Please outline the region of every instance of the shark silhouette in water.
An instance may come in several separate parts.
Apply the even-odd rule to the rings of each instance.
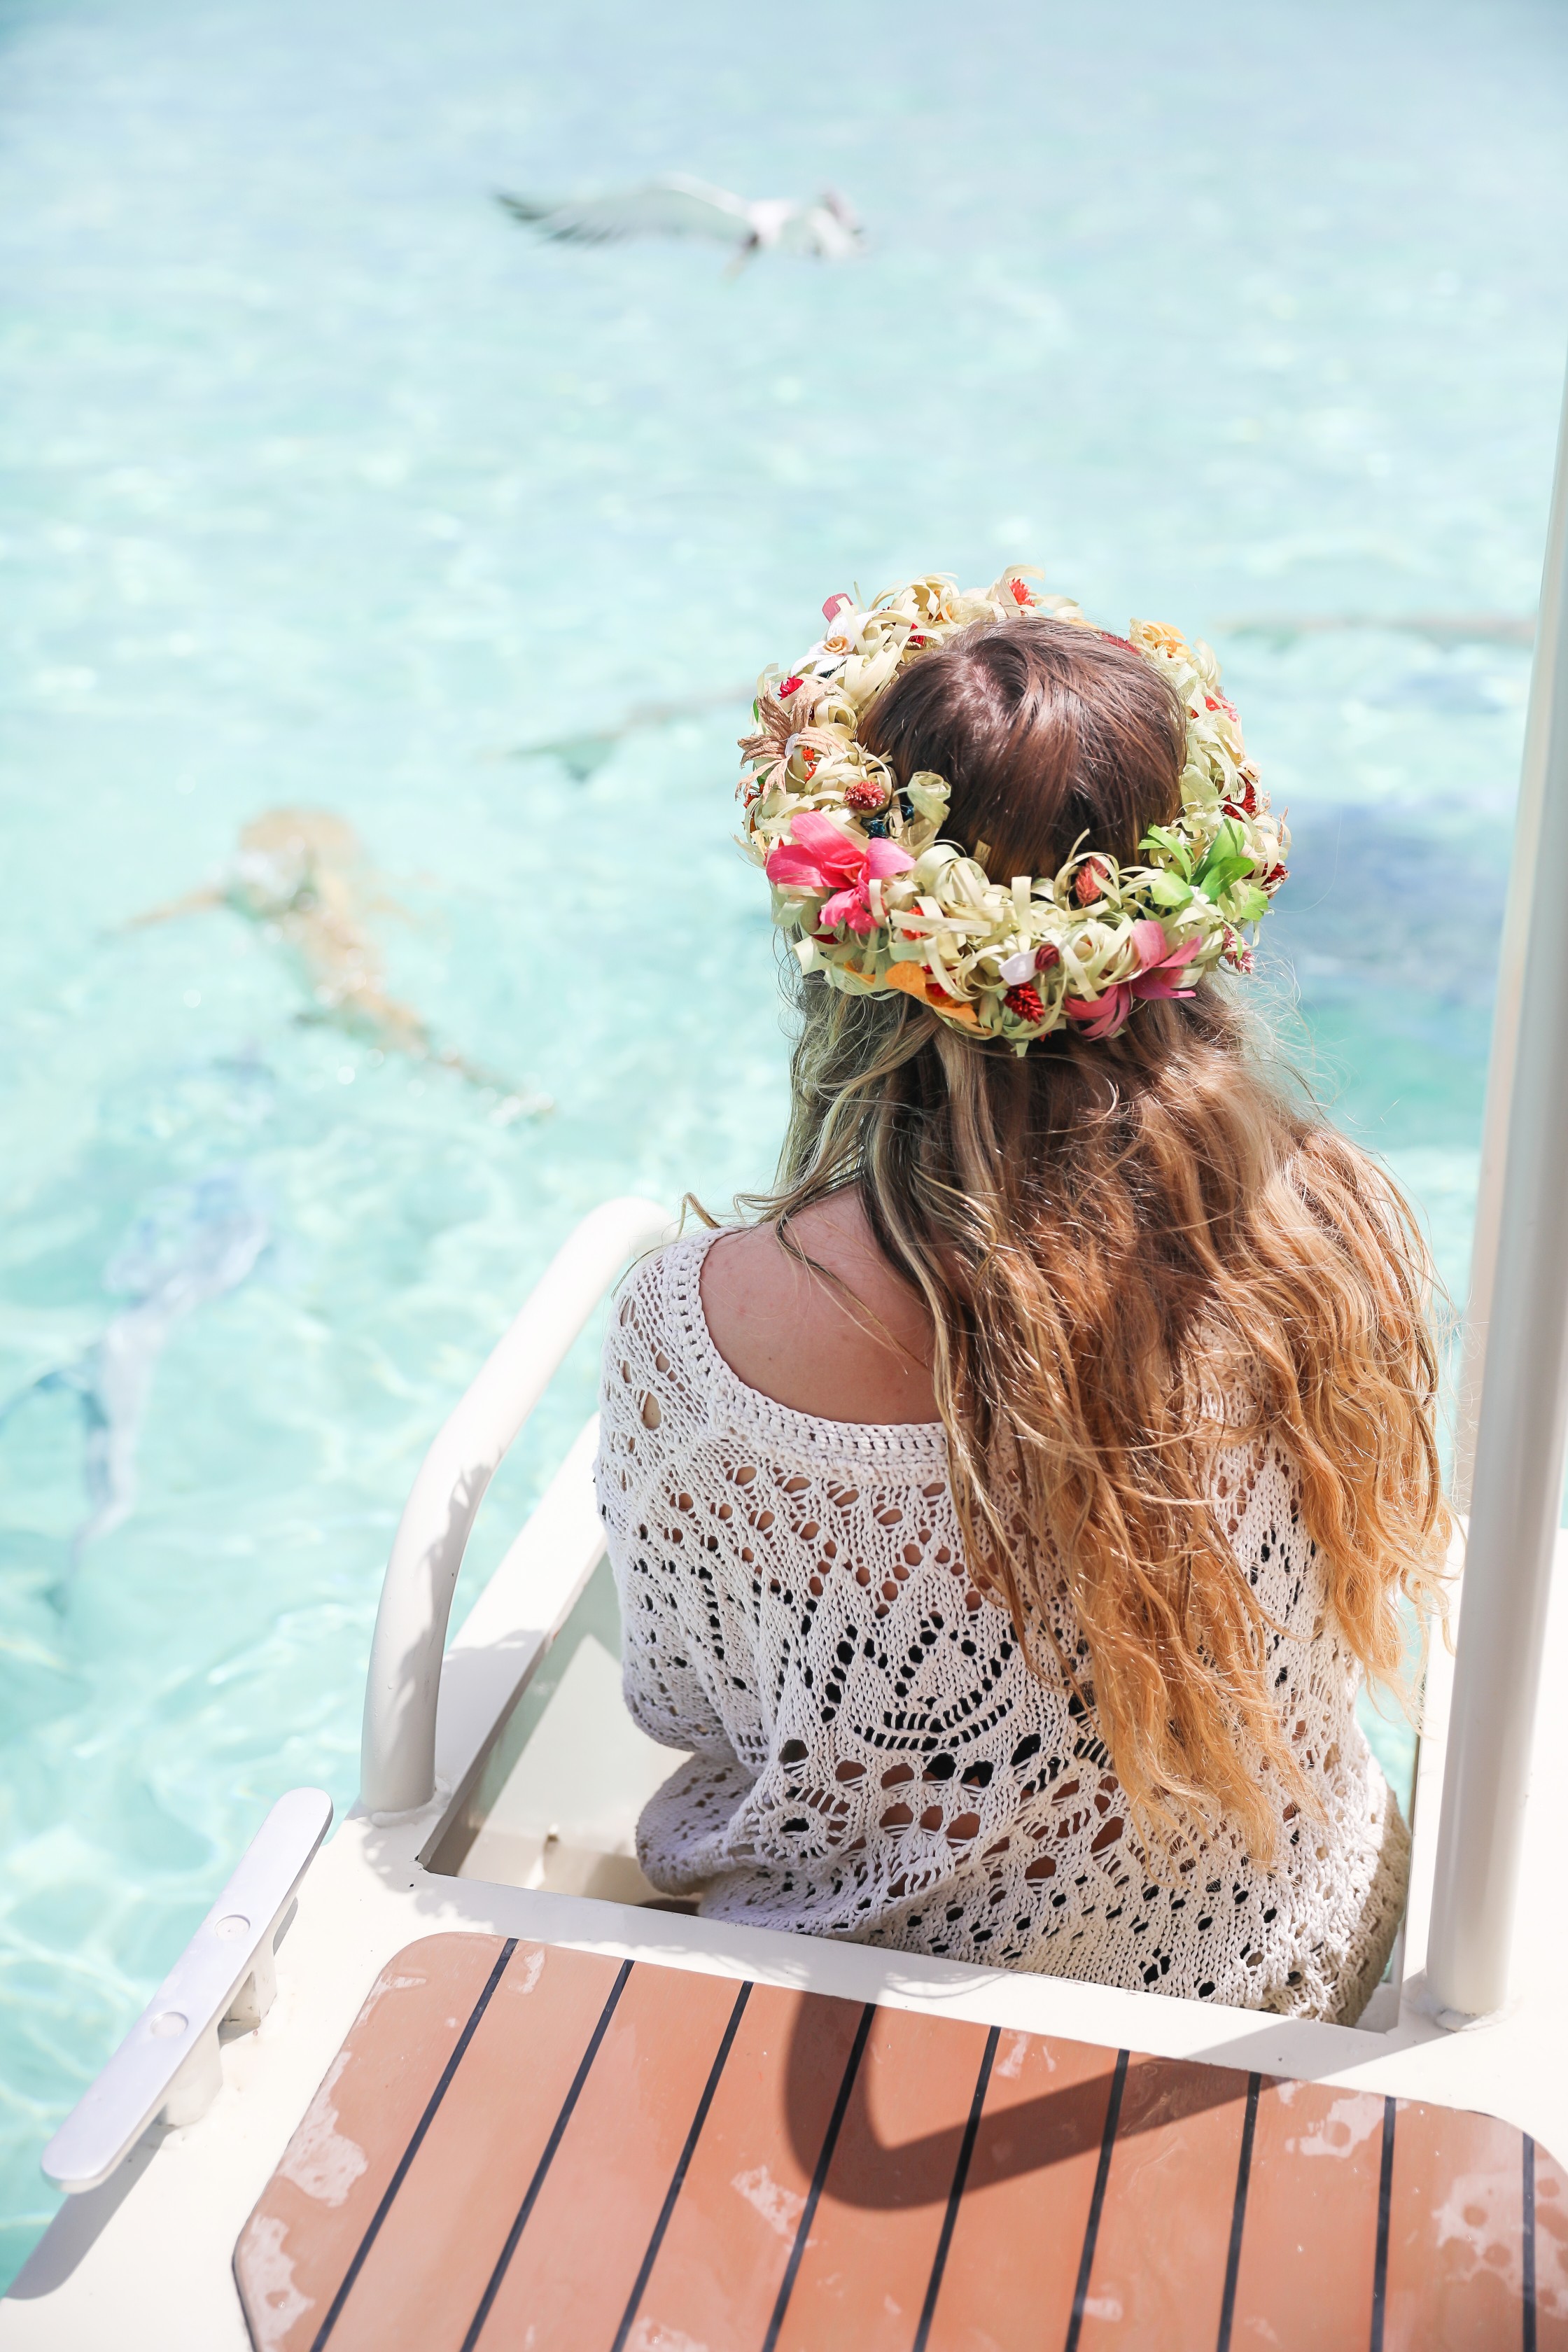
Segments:
[[[253,1272],[271,1239],[269,1225],[240,1174],[223,1171],[155,1196],[105,1268],[104,1286],[130,1299],[78,1361],[46,1374],[23,1393],[70,1390],[79,1398],[85,1431],[84,1479],[89,1512],[70,1538],[70,1571],[74,1572],[87,1546],[122,1525],[135,1507],[137,1449],[149,1406],[157,1362],[175,1326],[196,1308],[237,1288]],[[68,1591],[69,1573],[49,1595],[61,1607]],[[0,1423],[23,1401],[19,1395],[0,1414]]]
[[[315,1019],[328,1022],[381,1049],[450,1069],[477,1086],[500,1092],[512,1115],[535,1115],[552,1108],[549,1097],[520,1089],[436,1042],[421,1015],[385,990],[384,961],[368,924],[369,914],[393,903],[379,894],[357,835],[343,818],[321,810],[280,808],[265,812],[242,829],[237,856],[220,880],[133,919],[135,929],[209,908],[226,908],[258,924],[264,936],[289,949],[310,992]]]

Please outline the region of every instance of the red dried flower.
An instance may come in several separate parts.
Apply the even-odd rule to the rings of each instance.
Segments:
[[[1037,972],[1043,972],[1055,967],[1061,960],[1060,951],[1056,944],[1048,941],[1041,944],[1036,951],[1035,967]]]
[[[1073,882],[1074,896],[1080,907],[1087,907],[1101,895],[1102,887],[1109,870],[1103,860],[1090,856],[1079,869]]]
[[[793,676],[781,682],[778,692],[781,698],[787,698],[800,690],[805,680],[799,676]]]
[[[1287,878],[1289,870],[1282,863],[1273,867],[1260,878],[1260,886],[1266,890],[1271,891]]]
[[[1031,605],[1035,601],[1033,593],[1023,580],[1014,577],[1007,583],[1010,592],[1016,604],[1022,608]]]
[[[846,806],[858,812],[875,813],[887,805],[889,795],[888,788],[878,779],[868,777],[855,780],[846,788],[844,797]]]
[[[1045,1009],[1038,992],[1032,983],[1026,982],[1008,988],[1004,998],[1005,1004],[1018,1019],[1031,1024],[1038,1024],[1045,1019]]]

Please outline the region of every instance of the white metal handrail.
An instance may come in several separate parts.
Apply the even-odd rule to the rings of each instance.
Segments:
[[[1537,652],[1532,669],[1487,1077],[1485,1117],[1455,1429],[1454,1500],[1461,1513],[1469,1508],[1478,1421],[1503,1214],[1502,1194],[1518,1049],[1532,891],[1538,871],[1552,704],[1568,693],[1568,671],[1552,658],[1568,591],[1568,401],[1565,396],[1537,624]]]
[[[218,2026],[230,2019],[245,2026],[258,2025],[275,1997],[275,1944],[301,1879],[330,1826],[333,1807],[325,1790],[307,1787],[289,1791],[275,1803],[217,1899],[137,2021],[48,2144],[41,2158],[44,2173],[68,2193],[95,2189],[111,2174],[155,2117],[178,2126],[198,2121],[223,2084]]]
[[[1478,1252],[1467,1344],[1468,1381],[1483,1361],[1471,1479],[1469,1530],[1426,1966],[1428,2005],[1453,2023],[1495,2012],[1506,2003],[1549,1593],[1562,1502],[1568,1417],[1568,403],[1565,398],[1535,655],[1510,911],[1530,910],[1522,968],[1503,972],[1478,1225]],[[1460,1427],[1460,1479],[1468,1433]]]
[[[625,1197],[604,1203],[582,1221],[566,1241],[431,1445],[402,1515],[384,1581],[367,1675],[362,1744],[362,1802],[375,1816],[414,1812],[434,1798],[437,1706],[451,1600],[469,1531],[493,1474],[606,1289],[631,1256],[668,1236],[673,1229],[667,1211],[640,1198]]]

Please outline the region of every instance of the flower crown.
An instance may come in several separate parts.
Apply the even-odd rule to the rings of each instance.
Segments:
[[[848,993],[904,992],[968,1034],[1006,1041],[1018,1052],[1071,1021],[1095,1040],[1116,1034],[1142,999],[1191,996],[1199,979],[1220,964],[1251,971],[1244,928],[1258,923],[1285,874],[1289,832],[1261,794],[1212,649],[1161,625],[1133,622],[1125,640],[1174,688],[1188,719],[1179,816],[1144,835],[1135,866],[1080,842],[1056,875],[992,881],[984,842],[971,855],[941,835],[950,809],[947,781],[921,772],[900,790],[889,767],[858,740],[863,711],[903,667],[976,621],[1007,622],[1033,613],[1089,628],[1075,603],[1035,592],[1026,568],[1009,570],[985,593],[959,592],[949,575],[927,575],[879,594],[866,609],[841,593],[823,605],[827,631],[790,672],[764,671],[753,709],[756,730],[741,740],[746,850],[773,883],[774,921],[792,933],[800,964]]]

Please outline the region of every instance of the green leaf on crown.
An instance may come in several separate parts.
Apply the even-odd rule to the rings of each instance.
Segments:
[[[1140,845],[1140,854],[1146,856],[1158,855],[1170,861],[1170,866],[1185,880],[1193,879],[1191,845],[1182,835],[1165,826],[1156,825],[1149,829]]]
[[[1259,921],[1268,911],[1269,903],[1268,894],[1256,884],[1243,883],[1233,887],[1229,894],[1226,910],[1235,922],[1244,923]]]
[[[1241,827],[1232,819],[1224,820],[1210,847],[1191,879],[1214,901],[1254,872],[1256,860],[1247,847]]]

